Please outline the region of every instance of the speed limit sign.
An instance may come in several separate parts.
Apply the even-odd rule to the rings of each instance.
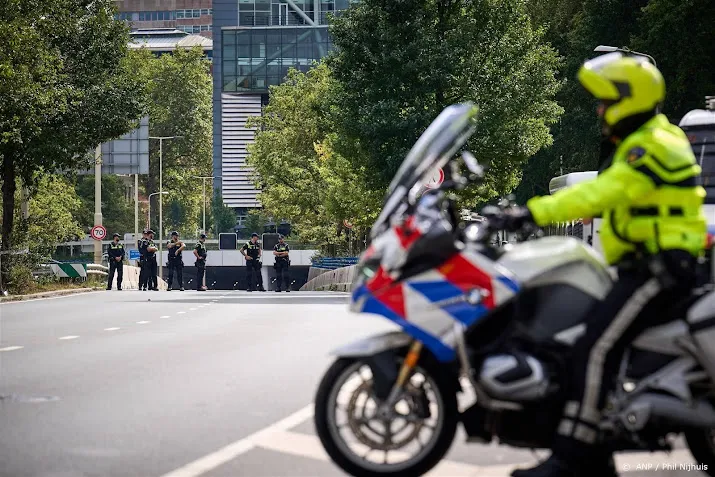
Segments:
[[[91,235],[93,239],[102,241],[106,236],[107,234],[106,228],[104,226],[100,225],[95,225],[91,230]]]

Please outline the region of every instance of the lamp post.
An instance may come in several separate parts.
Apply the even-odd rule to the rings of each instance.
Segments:
[[[168,192],[157,192],[149,194],[148,201],[148,216],[147,227],[150,228],[151,212],[151,197],[155,195],[168,195]]]
[[[626,47],[618,47],[603,45],[599,45],[593,50],[596,52],[615,52],[617,51],[630,54],[646,57],[652,62],[654,66],[657,66],[656,61],[653,57],[647,54],[634,51]]]
[[[158,139],[160,146],[160,153],[159,158],[160,162],[159,167],[160,171],[159,212],[159,277],[163,279],[163,267],[162,252],[163,230],[163,201],[160,195],[164,195],[163,190],[163,140],[170,139],[183,138],[183,136],[168,136],[156,137],[150,136],[149,139]]]
[[[202,229],[204,234],[206,231],[206,190],[205,185],[207,179],[217,179],[223,176],[193,176],[191,177],[202,179],[203,201],[203,225]]]

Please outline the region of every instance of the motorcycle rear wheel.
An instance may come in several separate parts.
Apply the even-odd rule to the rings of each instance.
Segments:
[[[453,385],[444,377],[449,373],[442,373],[428,365],[420,363],[414,372],[424,374],[425,382],[429,382],[437,402],[439,414],[434,429],[434,434],[412,459],[399,463],[377,463],[366,461],[367,456],[372,452],[385,451],[366,446],[371,449],[363,457],[349,449],[349,443],[340,435],[340,427],[344,427],[348,424],[339,425],[336,415],[339,407],[338,398],[339,392],[347,383],[350,376],[367,365],[362,360],[342,358],[336,361],[328,370],[321,381],[316,395],[314,421],[318,435],[324,448],[335,464],[348,474],[357,477],[413,477],[424,475],[441,461],[449,449],[454,439],[459,419],[457,397]],[[400,448],[386,451],[384,457],[386,462],[390,451],[400,452]],[[394,420],[389,424],[390,429],[398,420]],[[419,430],[416,437],[419,445]],[[350,422],[350,414],[346,418]],[[358,446],[364,444],[357,441]]]

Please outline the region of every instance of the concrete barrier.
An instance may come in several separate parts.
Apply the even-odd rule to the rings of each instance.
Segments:
[[[341,291],[343,292],[350,291],[356,271],[356,266],[352,266],[344,267],[333,270],[317,269],[324,271],[308,281],[301,289],[301,291]],[[310,271],[309,276],[310,279]]]
[[[126,290],[134,290],[138,289],[140,268],[129,265],[123,265],[123,273],[122,288]],[[161,290],[166,290],[167,286],[166,281],[158,277],[158,288]],[[117,274],[115,274],[112,284],[112,288],[116,290],[117,280]],[[106,273],[105,275],[105,283],[106,281]]]

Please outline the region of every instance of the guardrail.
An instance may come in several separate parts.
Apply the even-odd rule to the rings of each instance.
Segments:
[[[354,265],[358,263],[358,257],[324,257],[312,261],[312,267],[330,270],[335,270],[337,269]]]

